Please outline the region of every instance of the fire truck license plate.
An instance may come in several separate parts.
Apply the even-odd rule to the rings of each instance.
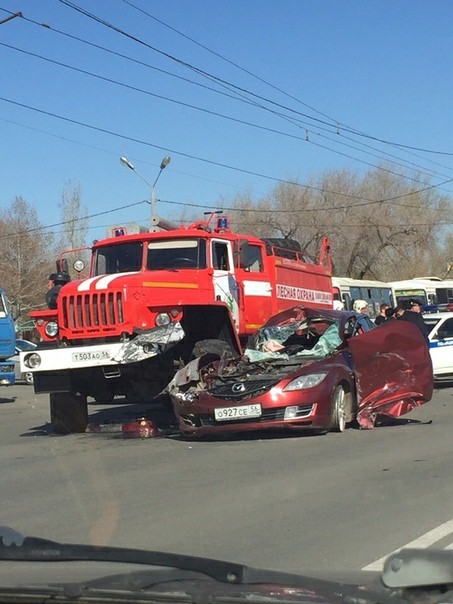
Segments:
[[[244,419],[249,418],[260,417],[262,413],[260,404],[250,404],[252,405],[234,406],[232,407],[218,408],[214,410],[215,421],[227,421],[239,419]]]
[[[110,360],[110,354],[108,350],[91,350],[93,351],[78,352],[72,353],[72,361],[76,363],[79,362],[84,362],[94,360],[98,361],[99,360]]]

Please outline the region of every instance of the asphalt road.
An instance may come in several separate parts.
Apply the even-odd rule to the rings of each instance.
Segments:
[[[368,431],[349,430],[345,433],[314,437],[297,435],[258,436],[220,441],[186,442],[173,435],[141,439],[126,439],[116,429],[119,416],[139,412],[122,404],[90,406],[91,422],[112,431],[55,437],[48,428],[48,396],[34,394],[32,387],[18,385],[0,390],[1,511],[0,522],[26,534],[71,542],[119,545],[221,558],[261,567],[290,571],[362,569],[394,550],[415,540],[422,548],[431,543],[447,548],[453,544],[453,437],[453,388],[436,390],[432,401],[405,417],[420,421]]]

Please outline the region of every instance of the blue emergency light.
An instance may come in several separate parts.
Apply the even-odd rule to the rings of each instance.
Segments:
[[[224,216],[220,217],[219,217],[217,221],[217,228],[220,229],[227,229],[228,227],[228,218]]]

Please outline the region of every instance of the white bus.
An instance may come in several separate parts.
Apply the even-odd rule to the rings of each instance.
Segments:
[[[387,283],[374,280],[361,280],[349,278],[337,277],[332,277],[333,291],[333,298],[342,302],[345,309],[352,310],[354,301],[359,299],[364,300],[368,303],[368,313],[370,317],[374,319],[380,312],[380,304],[386,303],[393,307],[395,303],[392,292],[391,286]]]
[[[425,278],[423,279],[412,279],[401,281],[389,282],[393,292],[395,303],[399,303],[410,298],[415,298],[421,301],[426,310],[437,310],[438,305],[443,306],[442,310],[450,310],[449,305],[453,304],[453,280],[443,280],[436,278]]]
[[[435,284],[439,282],[430,280],[414,279],[405,280],[389,282],[389,286],[392,288],[395,304],[401,303],[412,298],[419,300],[423,306],[432,305],[436,303],[436,295]]]

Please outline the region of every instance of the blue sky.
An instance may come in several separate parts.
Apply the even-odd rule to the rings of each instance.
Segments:
[[[0,0],[0,21],[20,10],[24,16],[0,25],[1,86],[0,91],[0,204],[5,209],[19,195],[35,207],[43,224],[59,223],[61,193],[68,182],[80,183],[82,200],[91,216],[88,240],[103,236],[107,225],[135,221],[145,224],[150,214],[149,205],[140,202],[150,197],[150,187],[120,163],[119,156],[127,156],[148,182],[154,182],[162,158],[169,154],[172,160],[155,187],[158,213],[171,220],[198,215],[245,192],[257,199],[267,194],[280,179],[305,181],[328,170],[350,169],[360,173],[394,155],[402,165],[415,164],[437,184],[453,177],[453,125],[451,118],[453,2],[446,0],[166,0]],[[437,152],[416,151],[385,144],[380,140]],[[442,193],[453,193],[453,184],[439,188]]]

